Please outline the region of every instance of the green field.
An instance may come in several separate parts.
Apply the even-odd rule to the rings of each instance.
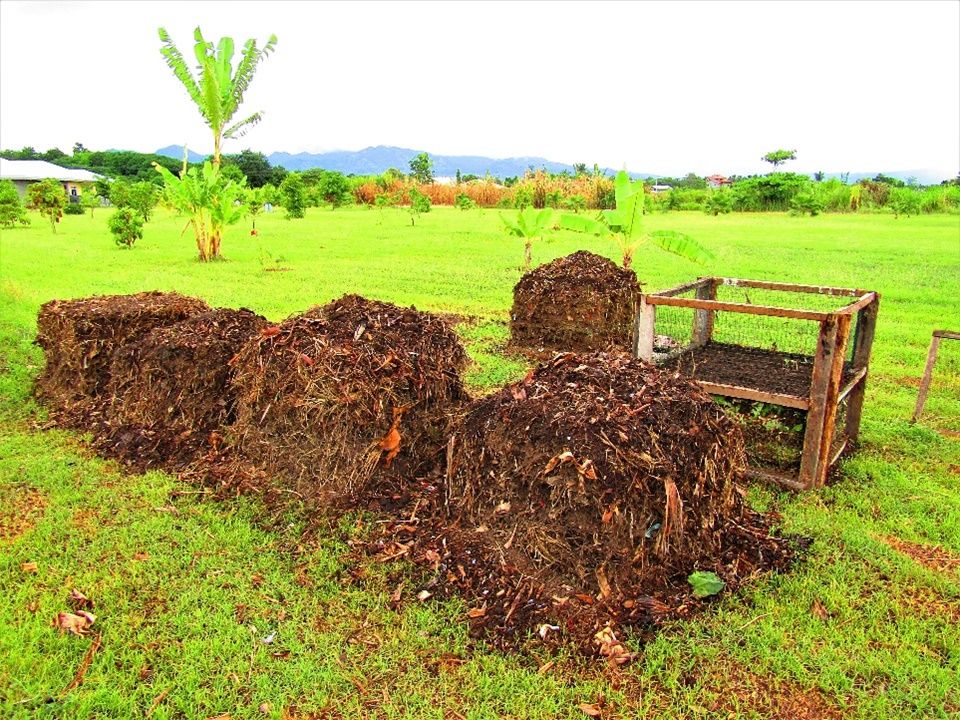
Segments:
[[[200,296],[213,305],[245,306],[276,320],[349,292],[475,319],[459,327],[475,361],[468,381],[480,393],[523,374],[525,362],[503,354],[512,287],[519,277],[523,241],[503,235],[496,211],[436,209],[412,225],[402,210],[311,210],[305,221],[286,221],[278,212],[258,219],[259,237],[235,227],[224,241],[225,262],[199,264],[182,219],[160,212],[133,250],[117,250],[105,226],[109,211],[64,218],[56,234],[35,214],[32,227],[1,232],[0,258],[0,717],[303,718],[583,718],[582,704],[599,706],[605,718],[770,717],[948,718],[960,714],[960,441],[947,436],[960,430],[960,343],[946,342],[923,423],[908,423],[932,329],[960,329],[960,216],[832,215],[802,218],[771,214],[720,216],[679,213],[650,216],[648,227],[685,231],[713,250],[716,260],[702,267],[644,246],[633,261],[640,279],[651,291],[707,274],[875,289],[882,297],[860,447],[826,489],[797,496],[756,485],[751,501],[780,513],[782,529],[815,538],[810,555],[791,574],[764,578],[689,622],[672,624],[645,645],[633,638],[638,660],[617,669],[571,654],[501,654],[467,637],[463,605],[409,602],[393,612],[384,568],[352,558],[348,542],[364,528],[350,519],[304,542],[301,518],[270,518],[254,497],[220,502],[164,473],[131,476],[92,455],[79,436],[45,428],[45,414],[30,398],[31,383],[44,359],[32,344],[37,310],[47,299],[159,289]],[[50,622],[74,587],[94,599],[101,647],[84,661],[92,640],[57,634]],[[535,264],[584,248],[616,258],[612,242],[558,232],[534,245]]]

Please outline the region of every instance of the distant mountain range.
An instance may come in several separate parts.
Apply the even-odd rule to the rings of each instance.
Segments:
[[[319,168],[338,171],[345,174],[362,175],[381,174],[392,167],[408,173],[410,160],[423,151],[405,148],[386,146],[376,146],[357,151],[334,151],[322,153],[298,153],[274,152],[266,156],[272,166],[281,166],[291,171]],[[434,175],[440,177],[456,175],[457,169],[463,174],[483,176],[488,173],[499,178],[521,176],[529,169],[545,169],[551,173],[574,172],[572,165],[555,162],[539,157],[521,157],[496,159],[480,156],[456,156],[436,155],[431,153]],[[172,145],[157,150],[156,154],[180,160],[183,156],[183,147]],[[188,150],[188,161],[201,162],[206,156]],[[643,173],[630,173],[635,177],[652,177]],[[605,168],[609,173],[615,173],[613,169]]]
[[[376,146],[357,151],[334,151],[322,153],[298,153],[274,152],[266,156],[272,166],[280,166],[292,171],[320,168],[337,171],[350,175],[363,175],[380,174],[393,167],[407,173],[410,160],[423,151],[389,146]],[[481,156],[451,156],[430,154],[434,167],[434,175],[440,177],[454,177],[458,169],[464,175],[484,176],[488,173],[499,178],[521,176],[529,169],[545,169],[551,173],[574,172],[573,165],[555,162],[539,157],[521,157],[498,159]],[[926,169],[890,171],[880,170],[847,173],[847,182],[853,182],[874,177],[880,173],[906,181],[913,178],[920,184],[937,184],[946,178],[940,173]],[[156,154],[182,160],[183,146],[171,145],[157,150]],[[631,171],[632,178],[657,178],[665,175]],[[188,150],[188,161],[201,162],[207,156]],[[826,178],[841,178],[845,173],[827,172]],[[603,168],[612,175],[617,169]]]

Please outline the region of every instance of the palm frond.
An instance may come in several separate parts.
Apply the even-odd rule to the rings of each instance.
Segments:
[[[191,98],[198,106],[202,106],[202,95],[196,80],[190,71],[183,56],[165,29],[159,28],[159,37],[163,45],[160,51],[168,66],[185,87]]]
[[[262,111],[258,111],[241,121],[231,126],[224,131],[223,136],[225,138],[233,139],[244,136],[249,128],[252,127],[261,121],[264,113]]]
[[[715,259],[713,253],[690,236],[683,233],[672,231],[657,231],[650,234],[650,240],[663,250],[697,263],[702,263]]]

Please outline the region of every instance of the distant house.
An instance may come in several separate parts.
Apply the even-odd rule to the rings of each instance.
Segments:
[[[720,175],[712,175],[705,178],[709,188],[719,188],[731,184],[731,181],[727,177]]]
[[[651,188],[652,193],[657,194],[669,191],[673,189],[672,186],[665,184],[654,184]]]
[[[25,195],[28,185],[49,178],[55,179],[61,182],[71,202],[78,202],[82,191],[82,185],[92,183],[101,178],[98,174],[85,170],[64,168],[48,162],[39,160],[11,160],[0,158],[0,179],[12,180],[20,196]]]

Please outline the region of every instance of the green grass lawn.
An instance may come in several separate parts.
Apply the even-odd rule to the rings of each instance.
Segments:
[[[616,670],[574,655],[503,655],[467,637],[462,605],[409,602],[396,612],[389,605],[394,586],[384,568],[356,561],[348,542],[365,528],[355,517],[302,541],[302,518],[270,518],[254,498],[218,501],[164,473],[131,476],[95,457],[77,435],[44,429],[45,415],[30,399],[31,383],[44,360],[32,343],[38,307],[49,299],[159,289],[196,295],[215,305],[247,307],[276,320],[349,292],[476,319],[459,327],[474,360],[469,383],[480,393],[523,374],[524,362],[503,354],[512,287],[519,277],[523,241],[505,237],[496,212],[436,208],[411,227],[407,214],[394,210],[311,210],[305,221],[286,221],[277,213],[258,219],[259,238],[235,227],[224,242],[226,261],[200,265],[179,218],[159,212],[134,250],[118,250],[105,228],[108,212],[64,218],[55,236],[37,215],[31,227],[0,234],[0,717],[300,718],[583,718],[582,704],[600,706],[605,718],[772,717],[947,718],[960,713],[960,442],[945,435],[960,430],[960,343],[944,342],[926,417],[916,426],[908,422],[932,329],[960,329],[960,217],[733,215],[715,218],[686,212],[651,216],[648,227],[686,231],[714,250],[716,261],[700,267],[645,246],[633,265],[649,290],[710,274],[867,288],[883,294],[860,447],[824,490],[797,495],[758,485],[750,490],[753,503],[779,512],[783,530],[815,538],[809,557],[790,574],[763,578],[689,622],[672,624],[639,650],[636,662]],[[75,587],[94,600],[100,648],[89,657],[92,639],[58,634],[50,622]],[[612,242],[558,232],[534,245],[535,264],[583,248],[616,257]]]

